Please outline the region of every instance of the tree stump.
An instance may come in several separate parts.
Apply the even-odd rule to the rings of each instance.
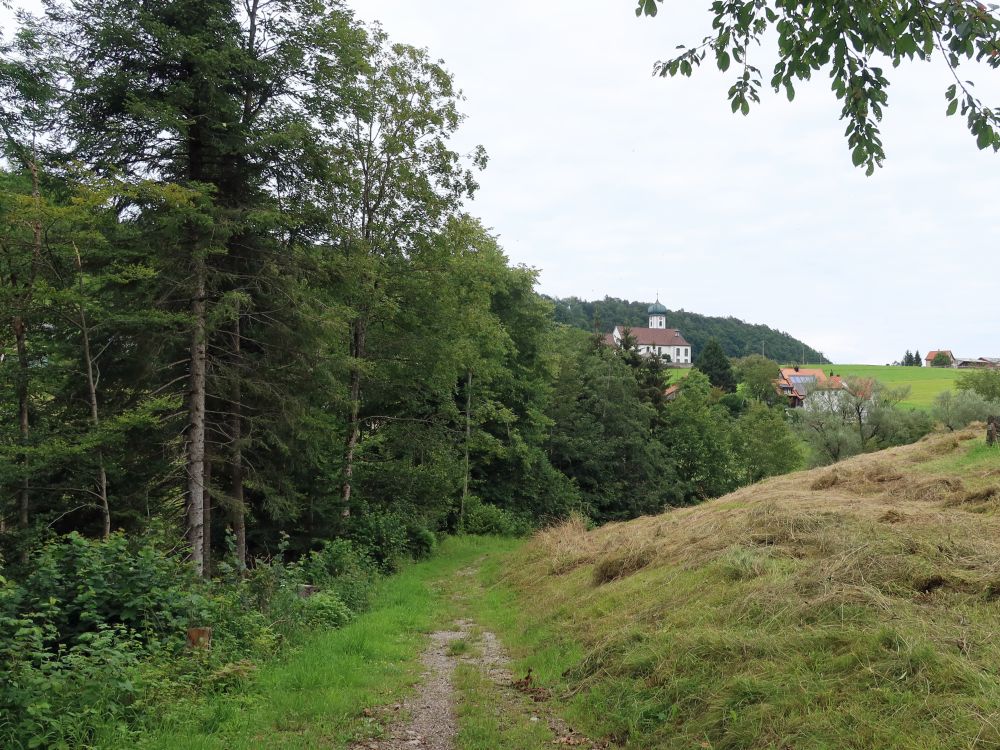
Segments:
[[[1000,431],[1000,417],[992,416],[987,419],[986,441],[987,445],[992,447],[996,445],[998,437],[998,431]]]
[[[193,627],[187,629],[187,644],[189,648],[196,649],[210,649],[212,637],[212,627]]]

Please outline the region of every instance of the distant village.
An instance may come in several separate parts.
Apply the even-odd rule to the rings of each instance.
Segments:
[[[633,327],[618,325],[603,338],[606,345],[622,349],[626,339],[642,357],[660,357],[667,366],[685,368],[693,366],[692,348],[678,329],[667,327],[667,308],[658,300],[648,307],[648,327]],[[774,383],[777,392],[785,398],[791,408],[803,408],[810,393],[823,393],[829,401],[836,401],[836,394],[848,391],[848,384],[839,376],[822,368],[780,367]],[[923,359],[925,366],[965,369],[978,368],[1000,368],[1000,357],[956,357],[951,350],[937,349],[929,352]],[[675,398],[679,390],[678,385],[672,385],[664,392],[668,401]],[[921,361],[918,352],[909,363],[893,362],[894,365],[906,364],[920,366]]]

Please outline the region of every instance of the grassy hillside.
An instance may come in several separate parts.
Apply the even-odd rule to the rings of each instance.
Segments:
[[[865,365],[825,365],[815,364],[806,367],[820,367],[846,377],[858,377],[873,378],[895,387],[909,386],[911,390],[910,396],[902,405],[925,409],[931,406],[936,396],[941,392],[953,389],[955,381],[963,371],[951,368],[912,367]]]
[[[515,648],[521,670],[531,667],[541,683],[568,701],[571,718],[585,731],[637,748],[955,748],[1000,747],[1000,641],[996,627],[1000,611],[1000,451],[986,448],[979,429],[927,438],[918,444],[854,458],[836,466],[777,478],[696,507],[589,531],[572,522],[539,534],[502,572],[497,569],[490,618]]]
[[[690,344],[695,358],[711,338],[717,338],[728,356],[735,357],[761,352],[762,345],[767,356],[778,361],[801,361],[803,357],[813,361],[828,362],[821,353],[788,334],[765,325],[747,323],[734,317],[711,317],[681,310],[672,310],[667,313],[667,326],[679,329]],[[647,309],[650,303],[607,297],[597,302],[571,298],[550,298],[555,306],[555,321],[591,332],[596,327],[605,332],[610,332],[615,325],[648,326]]]

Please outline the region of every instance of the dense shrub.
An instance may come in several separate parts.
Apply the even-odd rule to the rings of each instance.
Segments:
[[[407,526],[408,550],[415,559],[424,559],[431,556],[437,548],[437,538],[436,534],[425,526],[416,523],[412,523]]]
[[[321,626],[333,628],[338,628],[348,623],[352,618],[354,613],[333,591],[322,591],[303,599],[304,620],[313,626]]]
[[[975,390],[967,389],[955,392],[945,391],[939,394],[934,402],[931,413],[934,418],[950,430],[960,429],[976,421],[984,421],[990,416],[1000,414],[1000,403],[989,400]]]
[[[74,644],[83,633],[93,633],[103,627],[120,627],[138,633],[148,639],[168,637],[186,628],[189,619],[204,602],[197,580],[180,558],[163,553],[150,540],[130,539],[116,533],[106,542],[92,540],[72,533],[46,544],[31,560],[31,571],[17,590],[15,606],[21,612],[37,613],[51,629],[48,633],[53,641]]]
[[[377,564],[383,572],[396,572],[402,560],[407,557],[409,543],[408,524],[399,514],[381,512],[372,510],[354,518],[350,531],[350,537],[360,549],[365,551]]]
[[[465,531],[471,534],[507,536],[523,536],[532,530],[531,524],[524,518],[512,512],[481,501],[478,497],[472,496],[466,502]]]
[[[115,534],[106,543],[72,534],[45,545],[31,561],[30,572],[19,584],[0,577],[0,748],[81,747],[92,744],[99,733],[105,742],[109,733],[126,745],[144,711],[167,697],[229,689],[252,671],[252,662],[270,658],[306,628],[339,628],[366,608],[378,568],[372,558],[347,539],[328,542],[294,563],[283,563],[284,545],[275,559],[257,560],[245,571],[221,564],[222,578],[212,583],[196,578],[182,558],[159,548],[150,539],[129,541]],[[191,651],[184,648],[186,629],[191,626],[212,627],[212,649]],[[376,527],[383,538],[398,536],[397,555],[406,554],[406,526],[382,523]],[[301,596],[307,584],[321,589],[310,596]]]
[[[341,539],[326,542],[318,549],[311,552],[302,558],[297,564],[301,574],[303,583],[312,584],[335,593],[348,608],[355,613],[363,611],[367,606],[373,583],[377,573],[374,561],[362,552],[349,540]]]
[[[71,645],[52,646],[58,639],[58,631],[52,620],[54,605],[45,608],[44,612],[19,613],[19,606],[26,598],[22,590],[0,577],[0,748],[41,747],[81,747],[89,742],[96,727],[123,722],[130,717],[130,707],[137,691],[140,660],[143,649],[138,637],[123,626],[99,624],[91,631],[78,634]]]

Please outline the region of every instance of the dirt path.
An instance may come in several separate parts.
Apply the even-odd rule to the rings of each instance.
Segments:
[[[431,634],[429,646],[420,659],[424,668],[424,679],[416,694],[393,708],[408,717],[407,721],[395,720],[385,738],[371,740],[354,745],[355,750],[453,750],[457,726],[454,714],[454,691],[453,678],[457,659],[449,654],[449,648],[452,643],[466,637],[471,626],[469,621],[458,621],[456,630],[436,631]]]
[[[465,619],[454,622],[454,629],[433,632],[427,649],[422,656],[423,680],[415,695],[386,711],[390,725],[385,737],[354,744],[351,750],[454,750],[458,727],[455,715],[456,699],[453,674],[459,663],[474,664],[504,693],[503,698],[529,721],[544,721],[556,737],[552,744],[594,749],[605,748],[605,744],[592,741],[575,732],[544,703],[549,698],[548,691],[535,685],[530,674],[518,680],[513,679],[508,654],[494,632],[476,630],[473,622]],[[462,648],[452,650],[457,641],[475,641],[473,654]]]

